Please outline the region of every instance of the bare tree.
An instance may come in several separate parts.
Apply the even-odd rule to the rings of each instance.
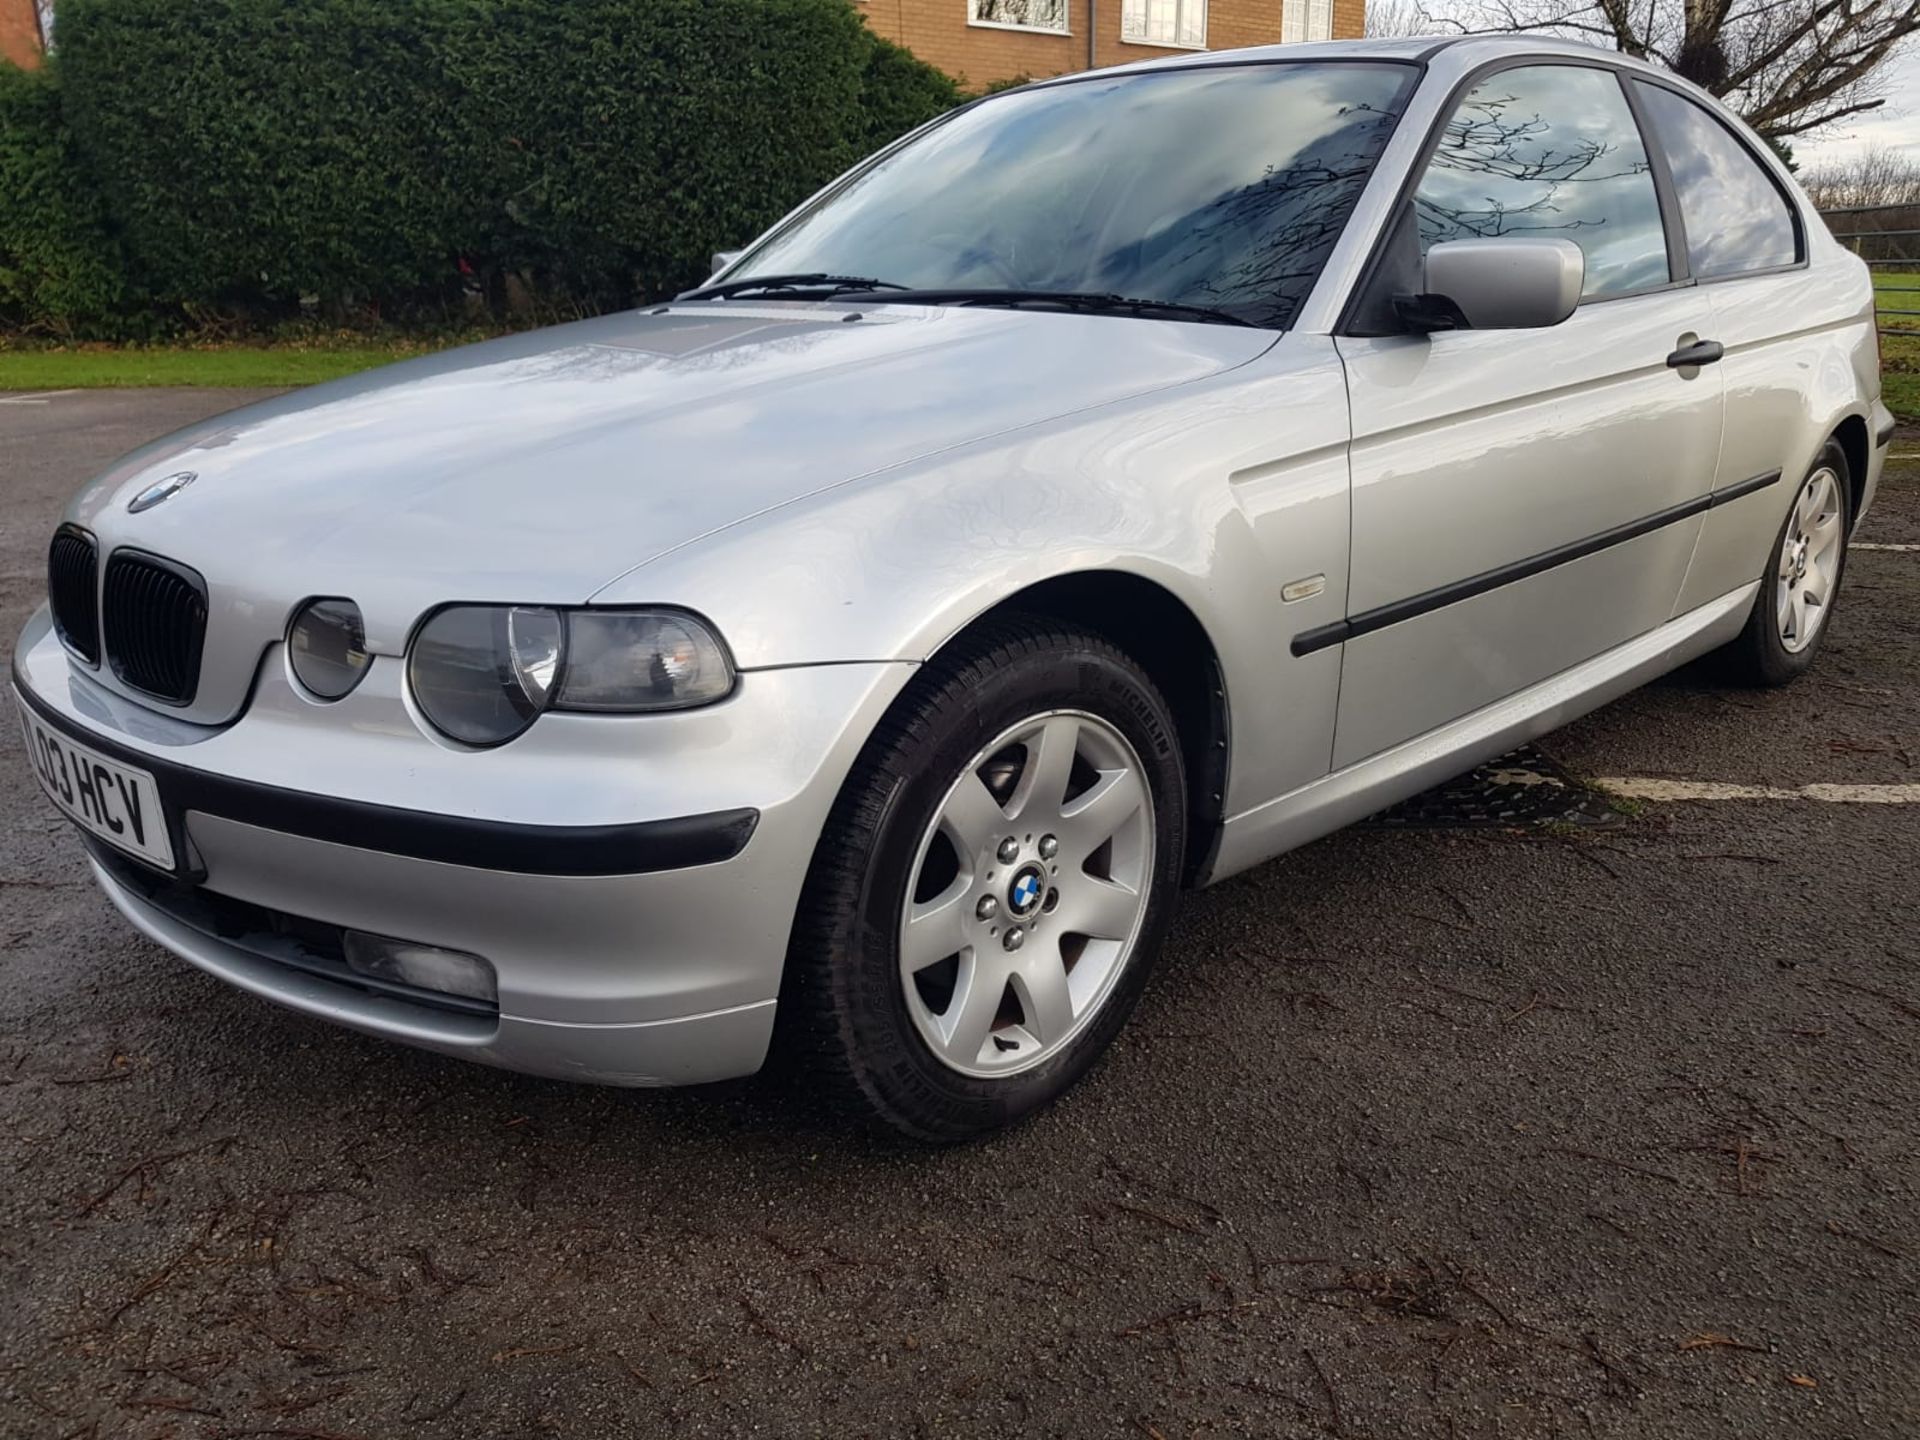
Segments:
[[[1366,6],[1365,31],[1368,38],[1400,38],[1430,34],[1436,29],[1435,23],[1418,0],[1370,0]]]
[[[1762,135],[1775,140],[1803,133],[1885,104],[1881,66],[1920,31],[1920,0],[1440,0],[1438,9],[1421,0],[1424,29],[1465,33],[1545,32],[1594,41],[1661,64],[1725,101]]]
[[[1803,186],[1818,208],[1920,205],[1920,160],[1885,146],[1871,146],[1846,159],[1821,163],[1800,175]]]

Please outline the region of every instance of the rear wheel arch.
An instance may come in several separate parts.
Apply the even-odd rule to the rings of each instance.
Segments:
[[[1871,458],[1871,438],[1867,421],[1863,415],[1849,415],[1840,421],[1832,433],[1832,438],[1841,448],[1847,462],[1849,473],[1849,521],[1858,522]]]

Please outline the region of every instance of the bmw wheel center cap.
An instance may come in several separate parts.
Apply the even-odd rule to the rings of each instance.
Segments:
[[[1046,889],[1044,870],[1037,864],[1028,864],[1015,873],[1007,892],[1007,905],[1009,913],[1016,918],[1024,918],[1032,914],[1039,906]]]

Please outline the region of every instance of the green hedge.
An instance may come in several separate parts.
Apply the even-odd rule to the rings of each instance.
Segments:
[[[64,122],[60,91],[49,76],[25,73],[0,62],[0,328],[45,331],[64,338],[85,338],[129,329],[134,298],[128,290],[122,256],[109,236],[98,194],[87,185]]]
[[[331,316],[430,321],[471,303],[529,305],[544,315],[590,312],[649,299],[699,280],[712,250],[742,242],[862,154],[957,102],[953,82],[869,33],[848,0],[201,0],[63,0],[52,76],[20,87],[33,103],[4,105],[44,113],[32,161],[14,163],[10,129],[0,130],[0,216],[16,208],[16,168],[66,197],[62,224],[95,262],[104,256],[117,289],[42,282],[26,292],[0,278],[1,319],[70,329],[109,328],[142,296],[163,323],[260,325],[317,307]],[[0,218],[0,275],[10,274],[33,248]]]

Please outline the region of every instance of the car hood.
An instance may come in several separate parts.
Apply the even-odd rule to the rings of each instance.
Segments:
[[[75,498],[68,517],[96,532],[103,551],[131,545],[194,567],[207,579],[210,619],[202,686],[190,718],[216,722],[238,711],[261,650],[282,633],[291,606],[313,595],[346,595],[361,604],[374,650],[397,654],[421,613],[448,600],[581,603],[617,576],[717,529],[832,486],[984,437],[1215,373],[1257,357],[1276,337],[1253,329],[1054,312],[732,301],[677,305],[572,324],[424,357],[222,415],[129,455]],[[191,471],[193,480],[138,514],[128,504],[158,482]]]

